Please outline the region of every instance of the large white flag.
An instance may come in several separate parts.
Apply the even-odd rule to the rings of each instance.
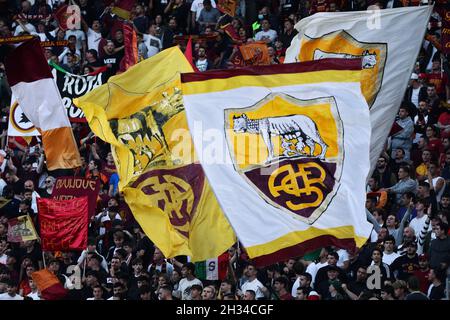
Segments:
[[[12,95],[11,100],[10,113],[8,127],[8,136],[39,136],[40,134],[32,122],[28,119],[23,111],[14,95]]]
[[[182,75],[184,99],[190,129],[200,161],[221,206],[237,235],[244,245],[250,257],[260,264],[264,265],[302,254],[322,246],[333,245],[349,248],[359,247],[364,244],[372,228],[365,218],[365,178],[369,170],[369,151],[370,131],[369,110],[360,88],[361,60],[327,59],[315,62],[251,68],[251,69]]]
[[[362,91],[370,108],[370,116],[372,128],[372,133],[370,153],[371,167],[373,169],[380,154],[399,108],[426,31],[426,27],[432,11],[432,6],[422,6],[380,10],[372,10],[356,12],[320,13],[303,19],[294,26],[300,32],[293,40],[287,51],[285,63],[315,60],[327,58],[361,58],[363,70],[361,79]]]

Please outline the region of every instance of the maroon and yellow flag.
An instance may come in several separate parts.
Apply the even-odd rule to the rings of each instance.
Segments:
[[[196,159],[190,134],[185,115],[180,76],[180,72],[193,72],[192,67],[178,47],[173,47],[139,63],[121,74],[110,78],[108,83],[75,100],[74,103],[83,110],[93,132],[101,139],[112,145],[112,151],[120,178],[119,190],[123,192],[127,203],[144,231],[167,258],[182,255],[190,255],[193,261],[201,261],[218,256],[229,248],[235,241],[234,233],[224,216],[210,187],[200,164],[196,163]]]

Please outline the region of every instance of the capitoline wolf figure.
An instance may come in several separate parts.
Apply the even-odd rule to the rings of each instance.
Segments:
[[[287,157],[297,156],[304,155],[302,156],[314,157],[314,152],[316,148],[316,144],[320,146],[321,152],[317,157],[324,161],[328,145],[323,140],[319,132],[316,124],[310,117],[303,115],[292,115],[276,117],[269,117],[258,119],[251,119],[244,113],[239,116],[233,116],[233,128],[234,132],[239,133],[247,132],[253,134],[260,134],[264,141],[268,150],[268,157],[265,162],[268,163],[276,157],[271,137],[275,136],[279,136],[281,140],[281,147],[283,150],[283,155]],[[295,151],[290,148],[293,139],[296,139]],[[309,146],[309,153],[304,149]],[[292,151],[295,154],[291,155]]]

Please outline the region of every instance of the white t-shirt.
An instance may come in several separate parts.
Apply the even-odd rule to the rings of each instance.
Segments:
[[[257,279],[256,278],[252,281],[247,281],[242,285],[241,290],[244,293],[244,295],[247,290],[251,290],[255,292],[256,296],[255,297],[256,299],[263,298],[264,298],[264,295],[261,289],[264,287],[262,283]]]
[[[26,29],[32,34],[37,32],[35,28],[32,24],[29,23],[25,24]],[[15,28],[14,36],[18,36],[21,32],[25,31],[22,27],[21,25],[17,25],[16,30]]]
[[[12,297],[7,293],[2,293],[4,294],[0,294],[0,300],[22,300],[25,299],[21,296],[17,294],[13,297]]]
[[[96,32],[90,28],[89,27],[87,34],[87,45],[88,49],[93,49],[97,51],[97,53],[99,52],[98,47],[99,49],[99,44],[102,37],[101,34]]]
[[[143,40],[147,48],[147,57],[149,58],[161,51],[162,47],[162,44],[160,39],[154,36],[147,34],[143,34]]]
[[[337,262],[337,266],[341,268],[344,266],[344,262],[351,260],[349,258],[349,256],[347,250],[343,249],[339,249],[337,252],[338,256],[339,256],[339,260]]]
[[[41,300],[41,299],[38,294],[38,292],[37,292],[32,293],[34,292],[30,293],[26,296],[32,298],[34,300]]]
[[[5,254],[1,254],[0,257],[0,264],[2,264],[6,265],[7,257],[9,257]]]
[[[4,187],[8,184],[1,178],[0,179],[0,194],[4,193],[3,192]]]
[[[200,13],[203,8],[203,0],[194,0],[192,3],[191,8],[191,12],[195,12],[196,14],[196,21],[198,21],[200,14]],[[212,7],[215,8],[216,8],[216,4],[214,0],[211,0]]]
[[[311,274],[312,278],[311,286],[312,285],[314,285],[316,275],[319,269],[328,265],[328,262],[322,263],[318,262],[320,263],[313,263],[309,264],[306,270],[307,273]]]
[[[206,59],[202,60],[197,60],[195,64],[198,70],[201,72],[207,71],[208,67],[208,60]]]
[[[437,183],[440,179],[444,180],[444,184],[436,195],[436,198],[437,202],[441,202],[440,201],[445,189],[445,179],[439,176],[432,179],[432,184],[435,189]],[[424,181],[428,183],[429,183],[428,179]]]
[[[77,50],[81,50],[82,48],[82,41],[85,41],[86,39],[85,33],[81,30],[77,29],[79,30],[67,30],[65,34],[65,40],[68,40],[69,36],[74,35],[76,38],[77,39],[76,44],[76,48]]]
[[[427,215],[425,214],[420,218],[416,217],[412,219],[409,225],[410,227],[414,229],[415,235],[417,239],[418,239],[427,219]],[[429,230],[430,226],[429,224],[427,231]]]
[[[382,262],[388,264],[386,265],[391,265],[394,260],[399,257],[400,257],[400,254],[396,253],[397,252],[393,252],[390,254],[385,253],[387,252],[383,252]]]
[[[37,203],[37,199],[41,197],[40,196],[36,191],[33,191],[32,196],[32,200],[31,207],[36,214],[38,211]]]
[[[291,291],[291,295],[295,298],[297,297],[297,290],[300,286],[300,277],[297,277],[297,278],[293,284]]]
[[[411,101],[416,107],[417,108],[418,108],[419,98],[419,94],[421,87],[420,87],[416,89],[413,88],[412,91]]]
[[[265,38],[269,38],[270,40],[270,42],[274,42],[277,37],[277,32],[274,30],[270,29],[267,31],[259,31],[255,36],[255,40],[260,41],[266,40],[265,39]]]
[[[203,288],[203,284],[199,279],[195,278],[194,279],[190,281],[185,278],[184,278],[180,280],[178,289],[181,293],[182,300],[191,300],[190,291],[191,286],[194,285],[199,285]]]

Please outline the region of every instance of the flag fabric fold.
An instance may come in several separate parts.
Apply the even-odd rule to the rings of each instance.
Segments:
[[[351,249],[362,246],[366,242],[373,226],[366,221],[365,206],[365,178],[369,170],[369,147],[370,135],[369,108],[360,90],[361,63],[359,59],[345,60],[327,59],[316,62],[250,67],[231,71],[223,70],[204,73],[183,74],[182,78],[185,106],[190,129],[201,127],[204,132],[209,132],[215,138],[206,140],[199,134],[193,136],[194,145],[200,161],[218,201],[249,256],[259,265],[267,265],[292,257],[300,256],[319,247],[330,245]]]
[[[46,157],[48,170],[67,169],[79,167],[81,163],[79,152],[74,137],[61,97],[54,81],[49,67],[45,58],[38,39],[32,39],[19,46],[8,55],[5,62],[7,77],[13,93],[20,105],[25,115],[42,135],[43,144]]]
[[[235,237],[217,202],[200,165],[195,163],[195,156],[186,120],[179,72],[193,72],[192,67],[178,47],[173,47],[135,65],[122,74],[110,78],[108,83],[75,100],[74,103],[83,110],[90,127],[97,137],[111,144],[119,176],[119,190],[123,192],[127,203],[144,231],[167,258],[182,255],[191,256],[191,261],[199,261],[218,256],[229,248],[235,241]]]
[[[433,6],[421,6],[389,9],[345,12],[321,12],[305,18],[298,22],[295,27],[299,33],[293,40],[286,53],[285,63],[299,62],[332,58],[351,59],[358,58],[362,59],[361,87],[370,109],[371,128],[372,132],[371,137],[370,159],[372,172],[381,153],[401,103],[425,34]]]

